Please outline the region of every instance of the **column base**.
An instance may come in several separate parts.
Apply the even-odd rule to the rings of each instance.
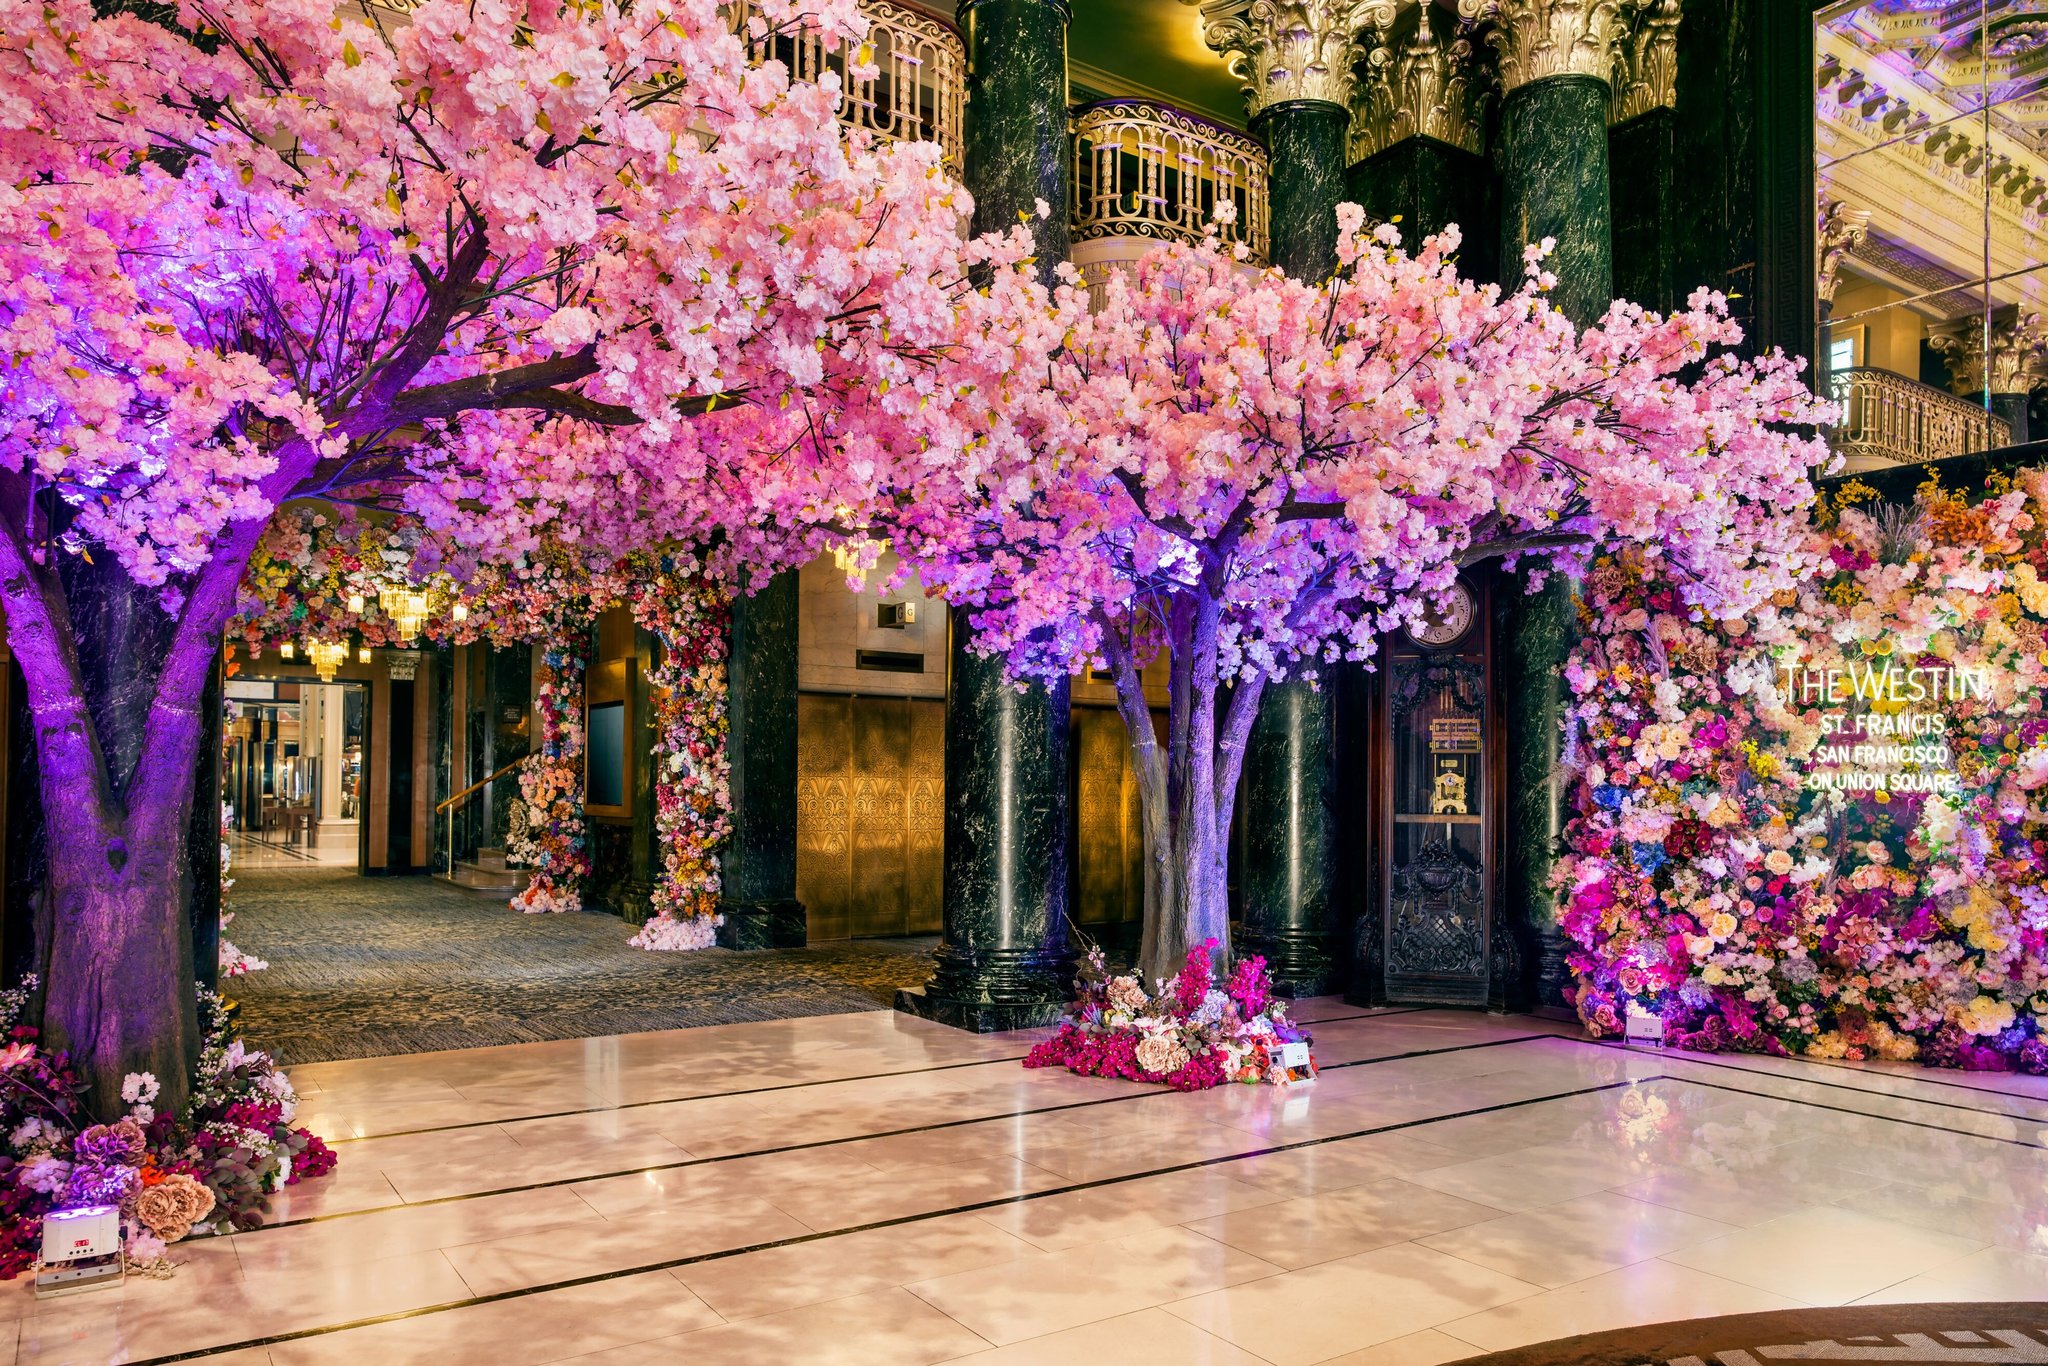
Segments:
[[[905,988],[898,991],[895,1002],[897,1011],[969,1032],[988,1033],[1055,1025],[1065,1016],[1066,1003],[1007,1003],[964,1001],[934,997],[928,988]]]
[[[1341,973],[1323,936],[1310,932],[1291,933],[1284,931],[1270,935],[1254,933],[1242,936],[1236,950],[1237,957],[1261,956],[1265,958],[1274,996],[1289,999],[1327,995],[1339,990]]]
[[[716,930],[716,942],[719,947],[743,951],[806,947],[808,942],[807,919],[802,903],[794,899],[764,901],[720,901],[718,910],[724,921]]]
[[[1042,949],[981,950],[943,945],[934,952],[935,967],[930,981],[922,988],[899,990],[895,1009],[957,1028],[983,1033],[1057,1024],[1071,1004],[1072,957],[1063,951],[1049,952]]]
[[[1576,1013],[1565,999],[1565,991],[1572,983],[1572,975],[1566,961],[1568,947],[1564,934],[1554,926],[1540,926],[1535,929],[1537,968],[1532,1013],[1553,1018],[1577,1018]]]
[[[628,923],[637,926],[645,924],[653,915],[652,900],[655,885],[650,882],[628,881],[617,886],[609,899],[613,902],[620,917]]]

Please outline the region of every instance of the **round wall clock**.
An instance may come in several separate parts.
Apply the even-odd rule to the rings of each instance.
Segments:
[[[1476,611],[1472,593],[1461,578],[1454,583],[1442,610],[1426,606],[1421,625],[1408,627],[1408,634],[1416,644],[1429,648],[1439,648],[1450,645],[1464,636],[1471,626]]]

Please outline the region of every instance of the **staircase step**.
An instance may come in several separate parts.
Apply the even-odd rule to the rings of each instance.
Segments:
[[[480,891],[509,895],[523,890],[532,878],[531,870],[481,867],[471,862],[457,861],[451,880],[456,885]]]
[[[472,862],[476,868],[500,872],[511,871],[507,856],[503,850],[486,850],[479,850],[477,856]]]

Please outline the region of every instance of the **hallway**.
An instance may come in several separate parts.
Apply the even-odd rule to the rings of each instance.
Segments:
[[[363,878],[346,867],[236,868],[230,936],[240,948],[271,963],[267,970],[223,982],[224,994],[239,1003],[244,1036],[289,1064],[870,1010],[891,1004],[897,988],[922,984],[929,973],[930,939],[843,941],[812,948],[739,954],[722,949],[656,954],[628,946],[634,927],[609,914],[522,915],[502,902],[423,877]]]

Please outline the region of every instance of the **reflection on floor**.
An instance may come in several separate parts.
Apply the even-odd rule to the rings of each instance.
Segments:
[[[344,825],[330,822],[317,827],[310,837],[294,844],[281,832],[234,831],[228,837],[234,876],[256,869],[337,866],[355,867],[358,863],[359,827],[353,822]]]
[[[242,1029],[252,1042],[293,1063],[866,1010],[891,1003],[898,988],[920,984],[929,976],[931,939],[856,941],[774,953],[647,953],[627,945],[634,928],[608,914],[522,915],[498,900],[424,877],[363,878],[346,869],[237,870],[229,935],[239,948],[271,963],[268,970],[227,981],[225,993],[242,1005]]]
[[[1363,1013],[1329,1000],[1306,1003],[1324,1075],[1305,1090],[1231,1087],[1194,1096],[1019,1067],[1028,1036],[972,1036],[885,1012],[299,1067],[305,1117],[342,1143],[340,1172],[280,1200],[281,1225],[192,1246],[177,1279],[38,1305],[19,1284],[0,1290],[24,1363],[158,1361],[186,1352],[241,1366],[403,1362],[641,1366],[668,1363],[1281,1363],[1412,1366],[1633,1323],[1855,1302],[2038,1299],[2048,1292],[2048,1084],[2034,1080],[1620,1050],[1566,1036],[1547,1022],[1440,1011]]]

